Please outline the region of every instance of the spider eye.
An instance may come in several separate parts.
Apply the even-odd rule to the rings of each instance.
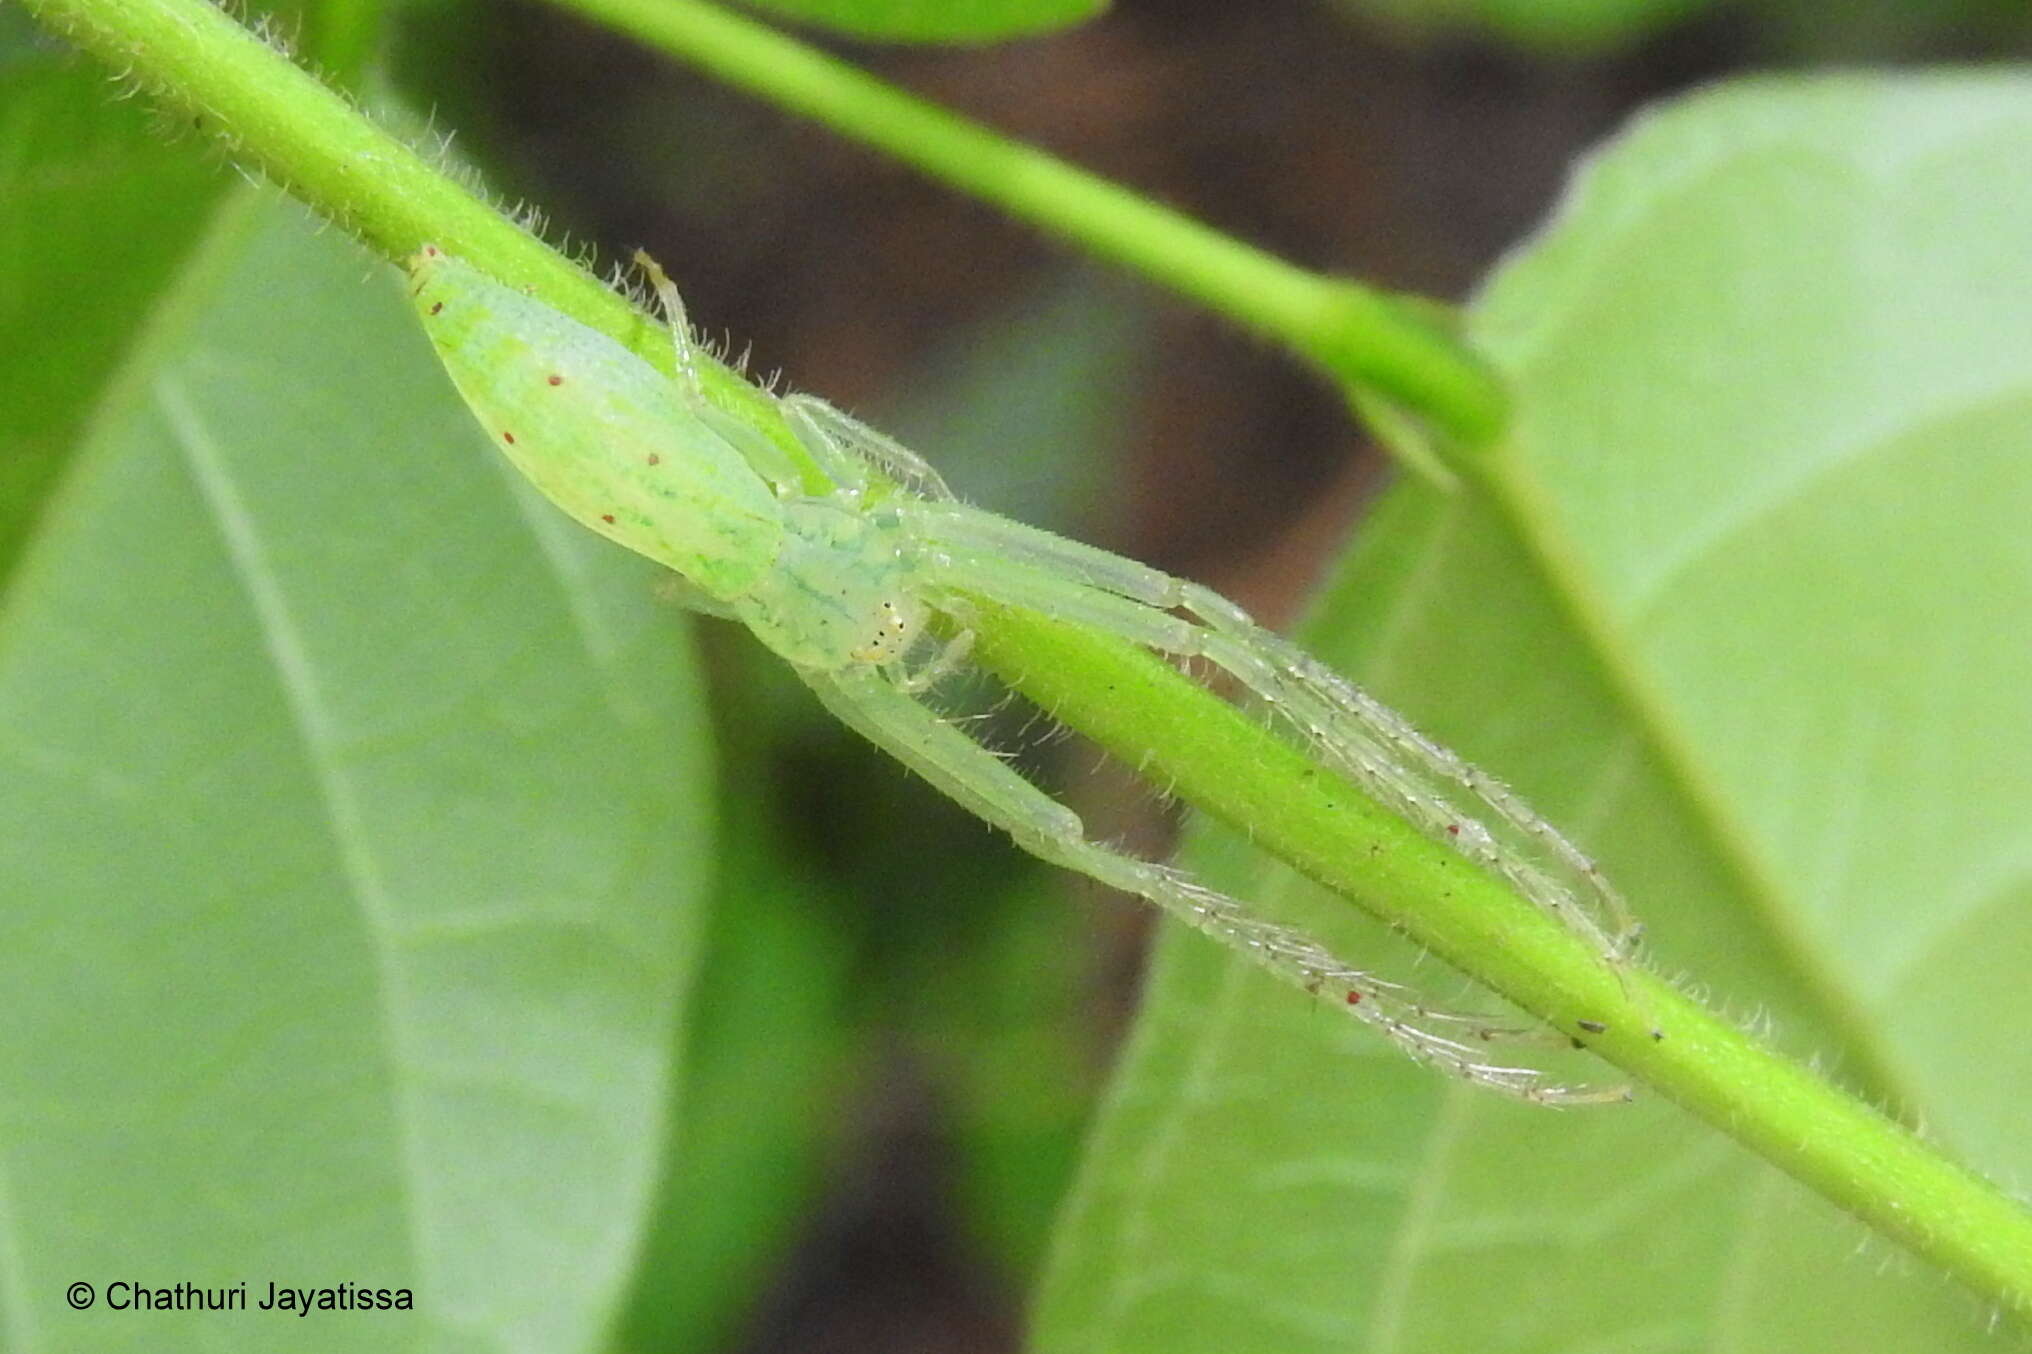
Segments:
[[[853,657],[863,662],[886,662],[906,652],[915,630],[911,615],[890,599],[880,602],[865,644],[853,652]]]

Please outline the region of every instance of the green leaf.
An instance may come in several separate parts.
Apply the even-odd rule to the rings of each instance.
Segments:
[[[942,967],[923,963],[914,1042],[918,1058],[935,1076],[953,1149],[952,1184],[971,1236],[1003,1272],[1028,1287],[1048,1247],[1054,1218],[1073,1176],[1103,1067],[1099,1053],[1101,1015],[1092,999],[1089,899],[1079,890],[1071,897],[1058,874],[1031,870],[998,892],[977,891],[966,902],[982,912],[974,945],[951,951]]]
[[[842,1120],[843,1064],[859,1038],[843,1027],[849,949],[828,925],[825,881],[792,866],[796,858],[784,832],[770,830],[755,796],[737,796],[728,802],[712,927],[685,1041],[685,1091],[655,1221],[639,1265],[625,1330],[629,1348],[657,1354],[704,1354],[728,1348],[817,1192],[821,1165]]]
[[[790,21],[816,25],[863,38],[883,41],[939,43],[985,43],[1068,28],[1104,13],[1109,0],[745,0],[752,7]]]
[[[622,1294],[654,1186],[671,1077],[670,1032],[690,967],[709,851],[709,762],[696,678],[682,627],[651,598],[650,568],[571,525],[520,487],[470,423],[409,315],[394,272],[265,196],[241,194],[156,309],[49,512],[0,614],[0,1010],[0,1255],[7,1256],[4,1324],[11,1350],[274,1350],[278,1315],[109,1312],[113,1282],[237,1284],[412,1286],[415,1313],[314,1314],[319,1349],[565,1350],[595,1348]],[[101,1285],[101,1305],[72,1313],[63,1289],[77,1279]]]
[[[2031,907],[2024,861],[2032,847],[2032,651],[2021,640],[2032,597],[2032,180],[2032,80],[1997,74],[1754,82],[1700,96],[1643,120],[1586,170],[1548,230],[1501,271],[1473,311],[1473,330],[1516,385],[1517,422],[1491,497],[1400,485],[1369,524],[1311,631],[1320,649],[1450,744],[1507,778],[1604,857],[1648,923],[1652,961],[1877,1097],[1908,1107],[1980,1170],[2007,1181],[2032,1177],[2021,1090],[2032,1078]],[[1667,1103],[1559,1115],[1508,1104],[1420,1073],[1185,936],[1172,935],[1061,1236],[1036,1323],[1040,1350],[1785,1350],[1995,1348],[1973,1303]],[[1221,854],[1243,894],[1290,887],[1276,872]]]
[[[52,486],[60,476],[96,393],[113,371],[143,309],[183,256],[217,194],[223,176],[196,157],[170,151],[138,103],[111,101],[104,73],[51,46],[32,45],[15,36],[0,69],[0,255],[0,411],[0,581],[14,565]]]
[[[937,448],[939,471],[967,501],[1026,523],[1079,536],[1094,503],[1108,499],[1108,487],[1118,476],[1131,414],[1119,392],[1134,385],[1150,344],[1151,324],[1141,296],[1096,269],[1070,269],[1029,288],[912,364],[909,379],[880,403],[875,421],[908,445]]]

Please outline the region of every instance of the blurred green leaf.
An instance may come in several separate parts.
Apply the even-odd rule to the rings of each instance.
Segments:
[[[139,103],[113,100],[104,72],[21,32],[5,34],[0,74],[0,278],[0,468],[0,582],[12,568],[75,445],[83,422],[145,310],[190,246],[225,179],[216,167],[167,147]]]
[[[936,1075],[956,1152],[956,1188],[969,1228],[1021,1290],[1029,1286],[1049,1244],[1053,1221],[1072,1178],[1101,1077],[1101,1032],[1091,971],[1096,955],[1088,907],[1118,904],[1082,888],[1070,899],[1063,875],[1028,869],[998,896],[977,894],[968,901],[981,915],[971,945],[950,952],[944,964],[925,972],[916,1009],[916,1045],[924,1062]]]
[[[274,1350],[278,1316],[67,1311],[67,1283],[250,1284],[413,1286],[415,1314],[318,1315],[317,1348],[556,1351],[595,1348],[622,1295],[654,1188],[672,1074],[670,1033],[691,963],[710,852],[707,735],[685,632],[651,597],[651,566],[592,537],[528,494],[472,425],[415,326],[392,271],[270,198],[242,193],[155,308],[15,579],[0,626],[0,963],[0,1117],[8,1346],[17,1350]]]
[[[1149,348],[1148,313],[1140,294],[1084,267],[1053,276],[1020,294],[913,366],[909,384],[882,401],[874,420],[909,445],[936,448],[938,468],[961,496],[988,509],[1046,529],[1095,528],[1084,520],[1119,476],[1122,446],[1139,387],[1139,364]]]
[[[766,824],[757,796],[731,799],[722,834],[722,865],[702,976],[694,990],[686,1035],[684,1093],[657,1217],[638,1269],[626,1331],[629,1348],[659,1354],[723,1350],[771,1276],[771,1264],[787,1249],[817,1189],[821,1166],[840,1125],[846,1054],[859,1043],[842,1019],[848,953],[822,905],[828,890]]]
[[[2032,1046],[2011,1033],[2032,1022],[2032,730],[2024,694],[2032,688],[2032,456],[2032,79],[1997,74],[1747,82],[1646,117],[1589,167],[1546,232],[1500,272],[1473,312],[1473,331],[1516,383],[1518,472],[1541,494],[1525,507],[1569,570],[1553,577],[1481,499],[1404,484],[1392,492],[1329,593],[1311,634],[1322,650],[1447,742],[1510,780],[1604,857],[1649,924],[1655,962],[1854,1082],[1920,1112],[1934,1134],[1997,1179],[2032,1177],[2023,1106]],[[1037,1320],[1039,1350],[1667,1351],[1996,1348],[1974,1303],[1665,1102],[1562,1115],[1509,1104],[1395,1063],[1373,1040],[1224,960],[1196,937],[1167,936],[1147,1005],[1062,1230]],[[1232,859],[1220,872],[1247,897],[1289,885]]]
[[[1823,67],[1843,62],[1940,59],[1948,56],[1971,57],[2024,51],[2025,41],[2032,36],[2032,10],[2020,0],[1758,0],[1747,12],[1764,37],[1766,50],[1787,65]]]
[[[820,26],[865,39],[901,42],[952,43],[983,43],[1053,31],[1086,21],[1106,11],[1108,0],[744,0],[748,5],[786,20]]]

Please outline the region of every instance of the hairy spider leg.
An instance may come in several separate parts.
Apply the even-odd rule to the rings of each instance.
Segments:
[[[733,606],[694,584],[674,571],[666,570],[657,580],[654,586],[655,595],[662,601],[696,613],[726,619],[737,619],[737,612]]]
[[[1176,869],[1122,854],[1087,838],[1079,816],[1006,766],[995,754],[900,690],[880,670],[857,668],[833,672],[799,668],[799,674],[838,718],[1036,856],[1148,900],[1178,919],[1244,953],[1261,967],[1377,1028],[1416,1060],[1478,1084],[1539,1105],[1576,1105],[1629,1099],[1628,1088],[1571,1086],[1550,1082],[1542,1071],[1487,1062],[1472,1043],[1499,1034],[1467,1018],[1425,1006],[1403,987],[1347,965],[1297,930],[1252,916],[1240,901],[1204,886]],[[1427,1024],[1460,1025],[1459,1037],[1434,1032]]]
[[[894,680],[898,688],[907,694],[915,695],[930,690],[947,677],[953,675],[963,666],[970,655],[975,641],[975,633],[969,628],[960,628],[941,646],[931,661],[915,671],[906,671]]]
[[[1092,625],[1170,655],[1203,658],[1232,675],[1303,736],[1321,756],[1377,795],[1426,835],[1508,879],[1531,901],[1595,946],[1620,972],[1640,931],[1625,902],[1590,859],[1497,780],[1434,743],[1389,709],[1291,643],[1255,624],[1242,609],[1212,591],[1119,556],[957,503],[913,504],[899,510],[923,544],[926,573],[940,584]],[[1606,927],[1578,898],[1592,899],[1609,921]],[[1497,831],[1526,849],[1506,851]],[[1550,857],[1552,871],[1531,858],[1534,854]]]
[[[804,493],[803,470],[789,451],[754,426],[715,406],[706,394],[697,363],[698,344],[691,331],[687,311],[678,290],[659,264],[645,252],[637,249],[633,259],[651,283],[663,312],[675,355],[678,387],[684,391],[693,414],[730,446],[769,484],[779,498],[798,497]],[[829,475],[838,465],[826,467]]]
[[[857,498],[868,489],[866,470],[870,466],[917,498],[954,502],[955,496],[934,467],[894,439],[816,397],[791,393],[775,401],[789,428],[843,497]],[[663,268],[645,251],[637,249],[632,259],[651,282],[671,336],[679,379],[699,414],[787,497],[802,492],[801,480],[791,459],[764,434],[714,407],[705,393],[696,358],[697,347],[682,296]]]
[[[702,385],[696,363],[696,344],[691,334],[687,311],[680,293],[663,268],[645,250],[637,249],[633,255],[633,261],[649,280],[656,295],[670,333],[675,354],[678,377],[683,384],[695,392],[702,392]]]
[[[856,475],[860,464],[868,465],[918,498],[938,502],[957,502],[942,476],[928,462],[892,438],[813,396],[791,394],[778,401],[794,432],[823,463],[843,459],[855,465]]]
[[[1003,766],[995,756],[913,699],[963,664],[972,643],[962,599],[950,598],[939,608],[963,624],[927,666],[911,673],[903,656],[879,666],[834,672],[797,667],[835,713],[1041,856],[1146,898],[1231,941],[1316,993],[1331,980],[1348,987],[1347,1004],[1421,1059],[1531,1099],[1568,1103],[1627,1098],[1627,1092],[1548,1087],[1539,1072],[1476,1062],[1472,1047],[1418,1027],[1416,1020],[1461,1027],[1473,1039],[1534,1038],[1538,1032],[1495,1028],[1484,1019],[1422,1005],[1404,988],[1341,964],[1313,942],[1280,926],[1250,918],[1240,902],[1206,889],[1173,869],[1112,852],[1086,840],[1075,816]],[[889,437],[813,397],[792,395],[777,401],[787,423],[844,500],[856,501],[865,490],[867,466],[899,485],[908,497],[881,511],[945,571],[966,570],[916,515],[946,509],[960,559],[998,543],[1035,566],[1006,581],[1022,595],[1003,598],[1097,625],[1172,654],[1203,656],[1230,671],[1322,744],[1331,739],[1316,711],[1292,713],[1282,683],[1299,671],[1281,674],[1245,641],[1265,634],[1222,597],[1126,559],[960,505],[931,465]],[[655,261],[639,251],[635,259],[652,282],[669,323],[680,379],[695,413],[775,486],[779,497],[805,497],[799,469],[769,437],[712,406],[704,392],[682,298]],[[932,775],[922,757],[906,754],[913,736],[971,754],[946,765],[991,769],[1039,806],[1044,819],[1060,814],[1057,833],[1028,829],[950,776]],[[864,696],[881,690],[894,699],[886,725],[854,717],[838,702],[850,686]],[[1391,763],[1386,753],[1362,760],[1373,769],[1362,778],[1394,804],[1407,798],[1401,788],[1373,783]],[[1231,645],[1209,640],[1217,620],[1234,620],[1242,627]],[[974,581],[961,588],[997,597],[1008,591]],[[1200,627],[1164,612],[1187,609],[1209,622]]]
[[[1406,784],[1406,796],[1424,809],[1432,835],[1443,833],[1469,855],[1515,883],[1527,896],[1599,945],[1613,964],[1630,960],[1644,930],[1623,896],[1603,875],[1598,864],[1501,781],[1424,735],[1401,716],[1285,638],[1256,625],[1242,610],[1210,590],[1184,583],[1184,608],[1224,635],[1268,655],[1281,671],[1314,693],[1332,710],[1376,730],[1379,739],[1425,773]],[[1551,859],[1552,873],[1520,855],[1502,850],[1481,822],[1473,839],[1447,795],[1448,786],[1463,790],[1493,813],[1498,830],[1506,829]],[[1602,916],[1595,917],[1579,900],[1589,899]]]

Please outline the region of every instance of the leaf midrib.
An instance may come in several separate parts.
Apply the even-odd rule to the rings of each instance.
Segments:
[[[320,801],[345,884],[369,930],[378,998],[375,1004],[389,1079],[397,1159],[409,1199],[421,1199],[427,1176],[419,1161],[413,1126],[419,1119],[412,1070],[420,1063],[405,1034],[403,979],[394,958],[400,939],[390,895],[370,841],[363,810],[334,749],[342,742],[316,676],[315,663],[264,547],[255,521],[206,425],[173,376],[165,373],[155,381],[156,400],[201,499],[206,505],[254,617]],[[402,1210],[411,1253],[421,1259],[425,1254],[415,1209]]]
[[[1743,903],[1738,914],[1754,921],[1764,943],[1796,979],[1801,1000],[1843,1044],[1846,1079],[1863,1095],[1896,1108],[1913,1105],[1911,1086],[1860,1001],[1838,977],[1791,911],[1781,904],[1788,893],[1771,864],[1761,856],[1685,729],[1670,713],[1670,705],[1608,609],[1551,508],[1545,488],[1524,474],[1513,457],[1503,456],[1479,482],[1493,512],[1516,540],[1550,602],[1579,642],[1578,650],[1648,751],[1667,794],[1679,804],[1686,820],[1700,827],[1709,855]]]

